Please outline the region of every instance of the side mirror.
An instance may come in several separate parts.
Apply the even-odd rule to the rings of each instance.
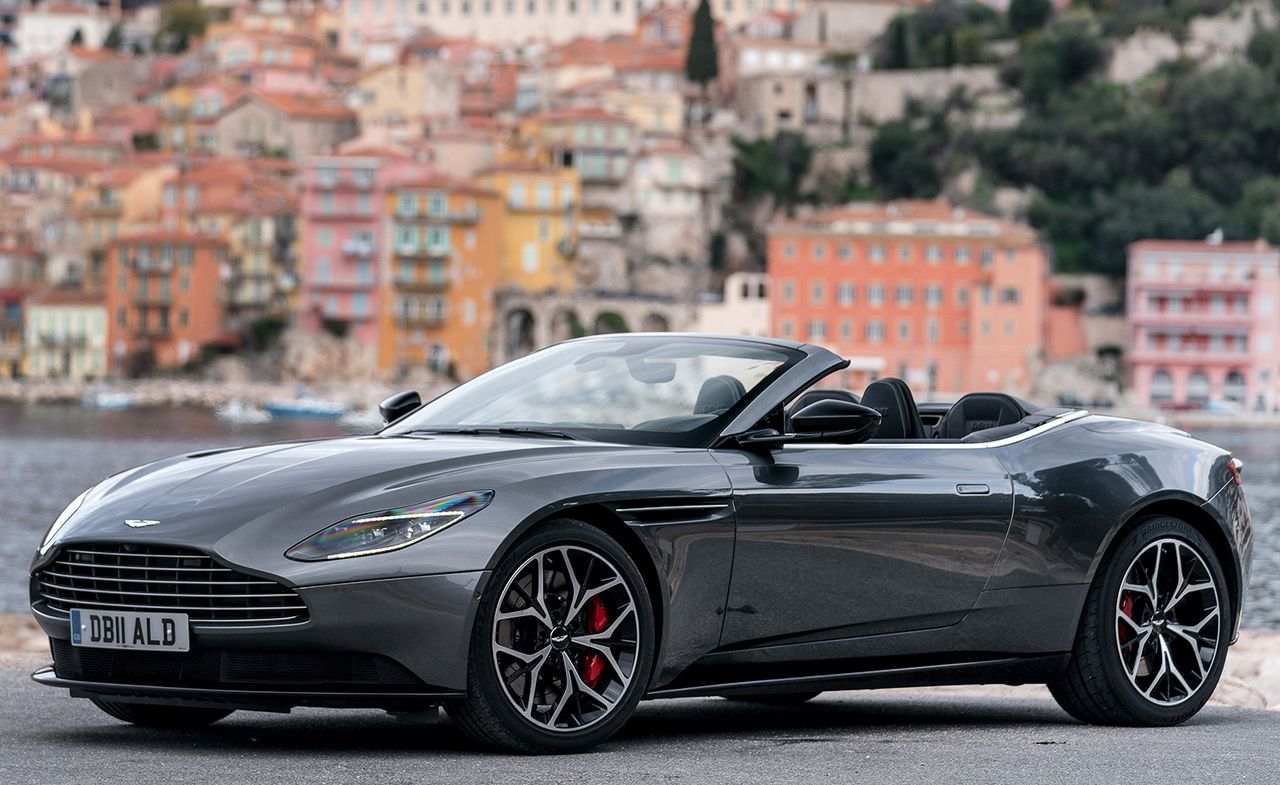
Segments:
[[[881,414],[873,408],[860,404],[838,399],[823,399],[810,404],[791,416],[791,424],[797,438],[835,440],[847,443],[857,443],[871,438],[881,421]]]
[[[385,424],[390,424],[420,407],[422,403],[419,393],[415,391],[405,391],[392,396],[382,401],[379,405],[379,411]]]

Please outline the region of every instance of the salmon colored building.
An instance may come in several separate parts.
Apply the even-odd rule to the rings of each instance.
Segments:
[[[153,365],[160,368],[179,367],[197,359],[202,348],[223,338],[226,318],[225,282],[229,276],[227,241],[215,236],[178,231],[154,232],[117,237],[108,248],[106,286],[108,367],[113,374],[128,373]]]
[[[387,195],[391,232],[383,262],[386,266],[379,354],[379,370],[401,377],[416,372],[430,372],[461,380],[478,375],[490,367],[493,326],[493,293],[499,279],[504,208],[498,193],[460,180],[436,175],[394,186]]]
[[[1280,358],[1277,354],[1277,341],[1280,337],[1280,251],[1265,242],[1146,241],[1129,246],[1126,311],[1129,328],[1128,363],[1134,404],[1202,408],[1219,401],[1255,410],[1273,410],[1280,402]]]
[[[977,389],[1026,392],[1042,359],[1048,259],[1032,229],[936,201],[905,201],[882,204],[852,204],[803,218],[775,223],[768,230],[767,255],[772,331],[776,336],[821,344],[853,360],[839,383],[856,390],[880,376],[904,377],[921,396],[954,396]]]

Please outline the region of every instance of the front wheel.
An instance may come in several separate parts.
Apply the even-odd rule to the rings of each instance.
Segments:
[[[1048,686],[1057,701],[1069,713],[1084,722],[1106,725],[1159,726],[1180,724],[1195,715],[1209,699],[1221,676],[1230,639],[1232,615],[1224,572],[1209,544],[1195,528],[1180,519],[1158,515],[1139,524],[1107,555],[1089,592],[1078,634],[1066,672]]]
[[[653,665],[656,628],[649,594],[635,562],[617,542],[594,526],[561,518],[544,524],[514,548],[498,567],[480,602],[470,647],[467,697],[446,709],[468,735],[485,744],[521,752],[540,753],[578,752],[594,746],[617,732],[633,712],[645,690]]]
[[[194,728],[209,725],[232,714],[232,710],[192,707],[171,706],[111,701],[95,698],[91,702],[105,713],[119,720],[144,727],[169,728]]]

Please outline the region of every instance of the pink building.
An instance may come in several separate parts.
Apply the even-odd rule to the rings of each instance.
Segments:
[[[351,335],[376,347],[380,288],[379,250],[382,245],[388,189],[398,183],[425,176],[430,168],[392,149],[377,147],[361,147],[336,155],[311,157],[303,171],[300,308],[303,325],[318,330],[322,324],[341,325]]]
[[[1134,403],[1197,408],[1228,401],[1250,410],[1273,410],[1280,401],[1280,361],[1276,352],[1280,329],[1280,251],[1264,242],[1160,241],[1135,242],[1129,249],[1127,307],[1129,330],[1128,357]]]

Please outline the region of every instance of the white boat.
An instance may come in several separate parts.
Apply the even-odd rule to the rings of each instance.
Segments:
[[[135,402],[134,397],[127,393],[102,390],[85,394],[81,399],[81,404],[86,407],[102,410],[122,410],[132,408]]]
[[[380,430],[385,424],[376,406],[363,409],[354,409],[344,414],[340,419],[340,423],[351,428],[368,431]]]
[[[272,420],[272,415],[264,409],[246,401],[240,398],[235,398],[222,405],[215,410],[215,415],[221,420],[235,424],[260,424]]]
[[[347,405],[314,396],[305,396],[289,400],[280,400],[268,401],[265,406],[266,411],[271,415],[277,417],[301,417],[335,419],[340,417],[347,412]]]

